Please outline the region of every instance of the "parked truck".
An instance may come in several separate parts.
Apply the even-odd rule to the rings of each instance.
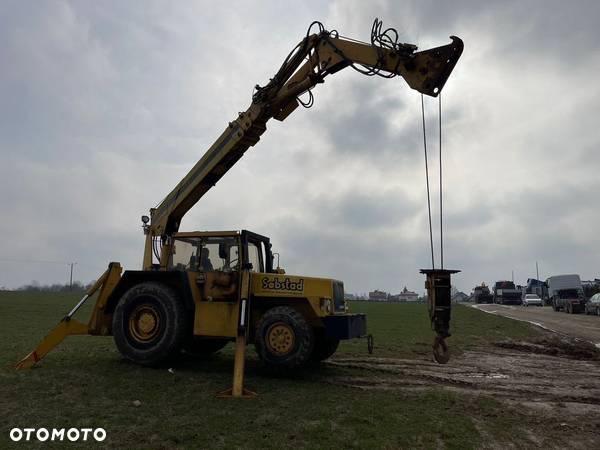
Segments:
[[[525,294],[536,294],[546,305],[550,305],[548,294],[548,287],[546,283],[540,280],[531,278],[527,280],[527,285],[525,290]]]
[[[548,288],[548,294],[554,311],[564,311],[572,314],[582,312],[585,307],[585,300],[583,288],[579,275],[575,274],[566,274],[549,277],[546,281]]]
[[[516,288],[514,282],[510,281],[498,281],[494,284],[493,291],[493,302],[499,304],[511,304],[520,305],[522,301],[522,291]]]
[[[488,287],[484,282],[480,285],[475,287],[473,290],[472,298],[474,302],[478,304],[485,303],[493,303],[493,297]]]

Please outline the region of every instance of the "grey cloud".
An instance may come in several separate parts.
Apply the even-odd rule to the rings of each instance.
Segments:
[[[419,263],[420,246],[414,242],[403,238],[401,234],[381,235],[376,236],[363,230],[350,230],[339,227],[333,228],[325,228],[321,226],[313,226],[300,222],[287,222],[285,229],[274,241],[274,246],[281,251],[283,265],[289,273],[301,273],[314,276],[328,276],[344,280],[348,291],[361,292],[376,288],[398,291],[406,284],[412,285],[416,288],[422,286],[415,263]],[[426,261],[420,261],[425,265]]]
[[[589,79],[600,67],[595,46],[599,32],[595,22],[600,12],[596,2],[419,2],[245,3],[169,3],[156,1],[139,5],[120,2],[104,3],[60,2],[35,4],[4,2],[0,19],[0,97],[0,154],[2,191],[0,206],[6,215],[0,230],[8,239],[3,246],[3,257],[79,261],[78,274],[87,282],[110,260],[120,260],[127,268],[139,268],[142,246],[139,216],[158,203],[211,144],[232,118],[249,104],[252,85],[266,82],[315,17],[347,36],[367,40],[374,16],[400,29],[402,40],[426,47],[448,43],[447,36],[455,33],[465,39],[465,53],[444,90],[445,263],[464,270],[455,280],[461,289],[516,273],[519,282],[532,275],[536,259],[547,276],[554,271],[580,272],[584,278],[600,275],[596,204],[599,133],[597,125],[599,90]],[[400,80],[369,79],[348,70],[333,76],[315,90],[316,104],[312,110],[299,110],[283,123],[273,122],[261,140],[184,219],[186,229],[249,228],[271,236],[289,272],[342,278],[351,291],[419,289],[423,281],[417,269],[430,265],[419,97]],[[45,283],[62,279],[62,267],[19,267],[3,262],[0,285],[16,286],[36,278]],[[437,199],[436,101],[427,102],[433,200]]]
[[[359,229],[377,230],[383,228],[397,228],[408,218],[413,216],[418,207],[414,202],[406,198],[405,194],[399,189],[376,192],[366,192],[360,189],[356,189],[335,197],[322,197],[317,199],[319,215],[325,222],[329,222],[338,227],[348,227]],[[326,216],[322,215],[322,211],[326,211]]]

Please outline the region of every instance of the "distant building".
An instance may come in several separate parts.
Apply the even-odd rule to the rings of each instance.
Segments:
[[[419,297],[417,293],[407,290],[406,286],[405,286],[398,296],[398,301],[403,302],[417,302]]]
[[[356,298],[358,297],[354,294],[350,293],[345,293],[344,296],[345,300],[350,300],[350,301],[358,299]]]
[[[378,302],[386,301],[388,300],[389,294],[383,291],[378,290],[376,289],[375,291],[369,292],[369,301],[380,301]]]
[[[470,298],[470,296],[465,293],[461,291],[457,291],[452,297],[452,301],[455,302],[465,302],[469,300]]]

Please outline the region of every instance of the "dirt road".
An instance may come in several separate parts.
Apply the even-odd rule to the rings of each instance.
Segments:
[[[600,317],[596,316],[590,316],[583,314],[569,314],[562,312],[554,312],[551,307],[531,307],[515,306],[492,304],[480,304],[472,306],[486,312],[501,315],[506,317],[529,322],[558,333],[572,337],[585,340],[594,344],[600,348]]]

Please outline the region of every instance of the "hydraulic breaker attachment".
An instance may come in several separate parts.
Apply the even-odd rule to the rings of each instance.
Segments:
[[[17,370],[30,368],[63,341],[68,335],[106,335],[110,334],[110,318],[104,314],[104,309],[108,298],[114,289],[120,278],[122,269],[121,265],[117,262],[110,262],[108,268],[92,287],[88,290],[84,296],[66,315],[59,323],[40,343],[35,349],[14,366]],[[74,314],[82,307],[89,298],[95,294],[99,290],[100,290],[95,306],[88,324],[85,324],[77,320],[73,319]]]
[[[428,309],[432,327],[436,333],[433,346],[433,354],[436,361],[441,364],[447,363],[450,358],[450,353],[447,345],[445,339],[451,336],[450,332],[451,304],[451,274],[461,272],[458,270],[434,269],[422,269],[420,272],[426,275],[425,287],[428,294]]]

